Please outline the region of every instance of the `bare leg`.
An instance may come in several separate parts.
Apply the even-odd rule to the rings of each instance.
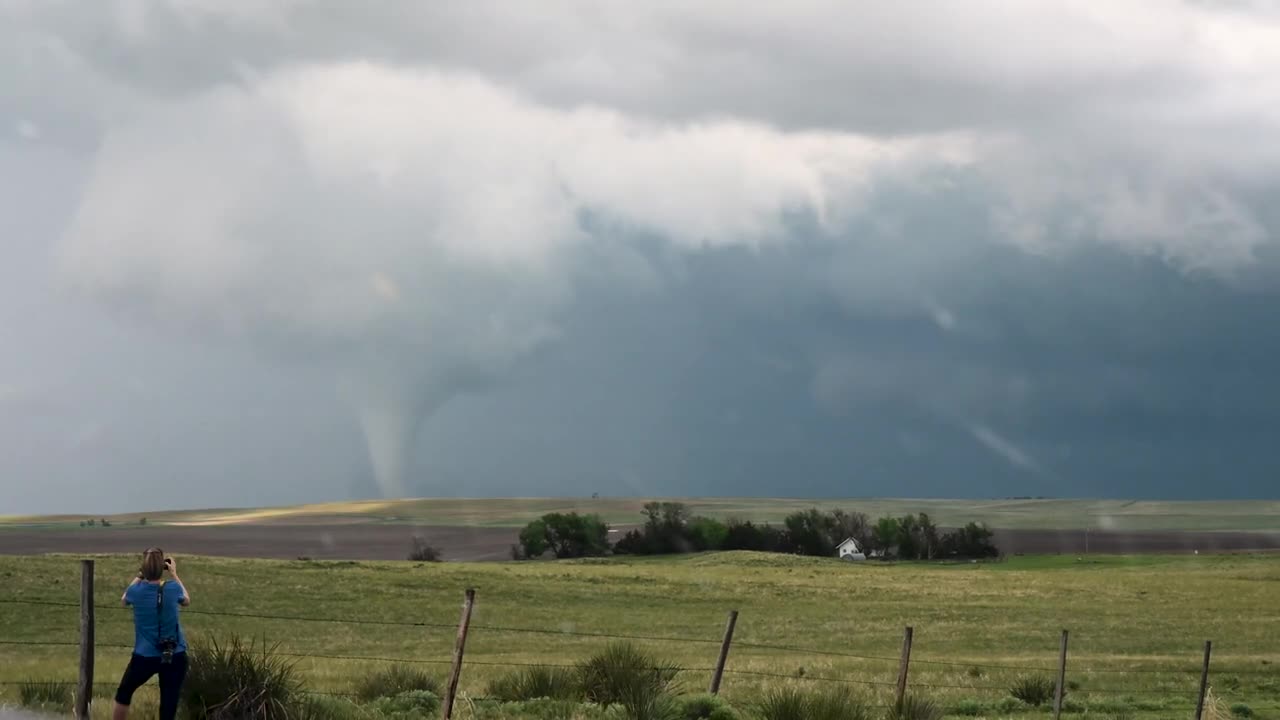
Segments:
[[[113,707],[112,720],[127,720],[129,709],[129,705],[123,705],[118,702],[115,702]]]

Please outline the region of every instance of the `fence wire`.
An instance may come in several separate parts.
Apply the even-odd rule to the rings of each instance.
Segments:
[[[189,615],[272,621],[455,630],[455,624],[409,620],[354,618],[183,608],[182,614]],[[723,641],[719,638],[618,633],[564,628],[543,628],[500,625],[470,624],[470,631],[497,634],[521,634],[679,644],[718,645]],[[898,685],[896,681],[865,678],[849,678],[803,672],[786,673],[726,666],[721,670],[726,677],[776,679],[804,682],[829,683],[868,688],[890,688]],[[735,651],[752,650],[875,662],[899,663],[900,657],[840,651],[794,645],[737,640],[730,645]],[[273,651],[280,656],[304,660],[450,665],[453,659],[336,653],[300,652],[277,646]],[[946,668],[950,667],[1028,673],[1055,673],[1058,669],[1044,665],[996,663],[914,657],[910,664]],[[1077,665],[1071,667],[1071,675],[1199,675],[1200,668],[1105,667]],[[1193,698],[1198,692],[1198,686],[1184,690],[1110,687],[1080,687],[1070,692],[1077,695],[1162,696],[1166,698]],[[976,693],[1009,693],[1009,688],[1001,685],[910,681],[907,686],[914,690],[943,690]],[[467,658],[464,665],[495,668],[530,668],[535,667],[573,669],[576,665]],[[79,647],[79,641],[0,638],[0,646],[31,647]],[[15,597],[0,599],[0,603],[79,609],[78,602]],[[1224,669],[1218,666],[1216,674],[1277,674],[1274,669],[1242,668]],[[321,690],[306,690],[308,694],[352,698],[354,693]],[[133,645],[97,641],[95,648],[131,650]],[[675,668],[679,673],[713,673],[714,667]],[[120,611],[120,604],[94,604],[94,609]],[[0,687],[21,686],[32,681],[2,681]],[[96,683],[95,687],[114,687],[114,683]]]

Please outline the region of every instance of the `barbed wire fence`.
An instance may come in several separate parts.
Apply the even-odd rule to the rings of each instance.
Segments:
[[[1140,675],[1175,675],[1180,681],[1197,680],[1196,686],[1154,690],[1115,686],[1089,687],[1085,693],[1106,696],[1180,696],[1195,707],[1195,720],[1202,720],[1212,654],[1212,643],[1206,640],[1201,665],[1176,668],[1143,667],[1136,664],[1121,668],[1068,666],[1068,630],[1061,633],[1057,665],[970,662],[913,656],[914,628],[904,628],[901,654],[897,657],[734,639],[740,614],[730,610],[721,638],[618,633],[471,623],[477,592],[469,588],[464,594],[461,617],[457,625],[445,623],[246,612],[185,608],[184,615],[352,626],[368,625],[403,628],[457,630],[451,657],[396,656],[292,651],[275,647],[274,654],[297,659],[448,666],[448,676],[442,699],[442,718],[451,720],[463,669],[467,666],[490,668],[576,668],[570,664],[465,658],[467,639],[474,633],[499,636],[523,634],[635,642],[719,646],[712,665],[676,668],[682,674],[708,678],[708,694],[719,694],[725,676],[832,684],[890,694],[891,700],[882,707],[900,706],[909,691],[962,691],[975,694],[995,693],[1009,695],[1009,685],[976,682],[986,673],[1053,674],[1052,710],[1055,720],[1063,713],[1066,693],[1079,687],[1068,681],[1068,668],[1072,677],[1122,677]],[[82,560],[81,602],[28,598],[0,598],[0,604],[40,606],[79,610],[80,638],[35,640],[0,637],[0,646],[66,647],[79,649],[79,674],[74,695],[76,717],[86,719],[94,688],[115,688],[113,683],[95,683],[94,657],[98,649],[133,650],[132,644],[96,642],[96,610],[119,611],[120,605],[95,604],[93,560]],[[729,659],[744,652],[781,654],[898,665],[894,678],[844,677],[809,673],[802,668],[792,673],[730,667]],[[910,672],[915,665],[931,668],[962,668],[975,682],[912,681]],[[355,693],[332,690],[306,690],[310,694],[352,698]],[[1231,675],[1276,674],[1270,670],[1232,668]],[[31,681],[4,680],[0,686],[21,685]]]

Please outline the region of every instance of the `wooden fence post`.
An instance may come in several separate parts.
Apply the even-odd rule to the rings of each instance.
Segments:
[[[1202,720],[1204,705],[1208,687],[1208,679],[1212,645],[1212,641],[1206,640],[1204,647],[1204,655],[1202,673],[1195,716],[1196,720]]]
[[[738,615],[738,610],[730,610],[718,659],[710,684],[709,693],[713,695],[718,694],[730,647]]]
[[[94,560],[86,559],[81,561],[80,635],[80,650],[79,677],[74,710],[75,716],[81,720],[87,720],[92,696],[94,676],[95,642],[94,589]]]
[[[905,699],[910,657],[913,635],[913,627],[907,626],[904,631],[903,642],[900,664],[896,690],[896,707],[901,708]]]
[[[1068,645],[1068,632],[1065,628],[1061,634],[1059,663],[1054,702],[1054,720],[1058,720],[1061,714],[1065,690],[1065,679]]]
[[[452,665],[443,703],[443,720],[451,720],[456,693],[462,667],[466,640],[471,616],[475,600],[475,589],[468,588],[465,592],[463,608],[458,628],[453,656]]]

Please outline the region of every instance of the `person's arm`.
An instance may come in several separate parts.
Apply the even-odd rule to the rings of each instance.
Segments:
[[[121,597],[121,603],[122,607],[127,607],[131,604],[129,598],[129,592],[133,587],[142,582],[142,576],[140,571],[133,579]]]
[[[189,606],[191,601],[189,593],[185,585],[180,578],[177,572],[176,563],[171,557],[166,563],[170,575],[174,582],[176,582],[182,591],[182,596],[179,601],[179,604],[184,607]]]

